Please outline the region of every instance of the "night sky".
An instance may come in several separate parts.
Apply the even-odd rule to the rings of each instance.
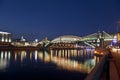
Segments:
[[[17,38],[23,35],[29,40],[29,39],[33,39],[38,38],[40,41],[41,39],[47,36],[50,39],[63,35],[67,35],[84,36],[93,33],[97,32],[99,29],[100,31],[104,30],[104,31],[112,33],[116,31],[116,22],[120,20],[120,0],[0,0],[0,31],[5,31],[10,32],[12,33],[14,38]]]

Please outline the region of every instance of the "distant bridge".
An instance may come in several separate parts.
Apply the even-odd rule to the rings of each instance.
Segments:
[[[43,46],[46,47],[60,47],[58,48],[62,47],[67,48],[68,47],[69,48],[73,48],[82,46],[86,47],[84,46],[88,46],[92,48],[93,48],[97,46],[100,46],[101,42],[101,40],[105,40],[102,42],[105,42],[104,45],[105,46],[109,44],[113,39],[113,37],[104,31],[100,32],[99,30],[97,33],[95,33],[82,37],[70,35],[60,36],[56,38],[51,41],[49,41],[46,39],[42,41],[37,44],[38,45],[42,43]]]
[[[113,39],[113,37],[106,32],[104,31],[100,32],[99,30],[98,33],[94,33],[86,36],[84,37],[82,37],[81,41],[87,42],[88,43],[94,46],[99,46],[100,44],[100,40],[103,39],[104,41],[104,46],[109,45],[107,44],[111,44],[110,43]]]

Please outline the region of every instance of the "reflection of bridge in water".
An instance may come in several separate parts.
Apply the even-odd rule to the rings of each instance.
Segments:
[[[29,62],[33,61],[37,62],[42,61],[47,64],[48,63],[52,62],[52,63],[56,64],[56,65],[58,68],[67,70],[72,71],[76,71],[85,73],[89,73],[99,61],[100,59],[100,57],[94,56],[93,51],[94,53],[94,49],[90,49],[78,50],[69,50],[64,49],[59,50],[51,50],[50,53],[49,53],[45,51],[36,51],[38,50],[32,51],[13,51],[15,52],[11,51],[0,51],[0,69],[4,70],[5,69],[8,67],[9,67],[11,58],[14,62],[18,61],[21,63],[19,64],[26,63],[26,59],[27,60],[31,61]]]

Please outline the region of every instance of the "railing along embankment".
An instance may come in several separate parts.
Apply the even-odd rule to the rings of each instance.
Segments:
[[[107,62],[108,58],[108,54],[106,54],[108,53],[104,54],[100,61],[89,74],[86,78],[85,80],[101,80],[103,71],[104,69],[105,63]]]

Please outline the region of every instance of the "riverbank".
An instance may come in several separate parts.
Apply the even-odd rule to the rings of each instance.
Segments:
[[[96,69],[92,69],[95,70],[91,73],[90,74],[86,79],[87,80],[92,80],[93,78],[96,79],[102,78],[99,80],[120,80],[120,53],[114,53],[109,50],[111,49],[101,48],[96,48],[94,52],[95,55],[97,55],[105,57],[106,56],[105,60],[101,61],[102,62],[98,64],[95,68]],[[99,73],[100,74],[96,76],[98,77],[93,77],[97,74]],[[104,63],[104,65],[100,64],[103,63]],[[101,75],[100,73],[101,71]],[[102,68],[104,69],[101,69]]]
[[[37,50],[42,49],[42,47],[38,47],[30,46],[24,46],[20,47],[16,46],[0,46],[0,50]]]

